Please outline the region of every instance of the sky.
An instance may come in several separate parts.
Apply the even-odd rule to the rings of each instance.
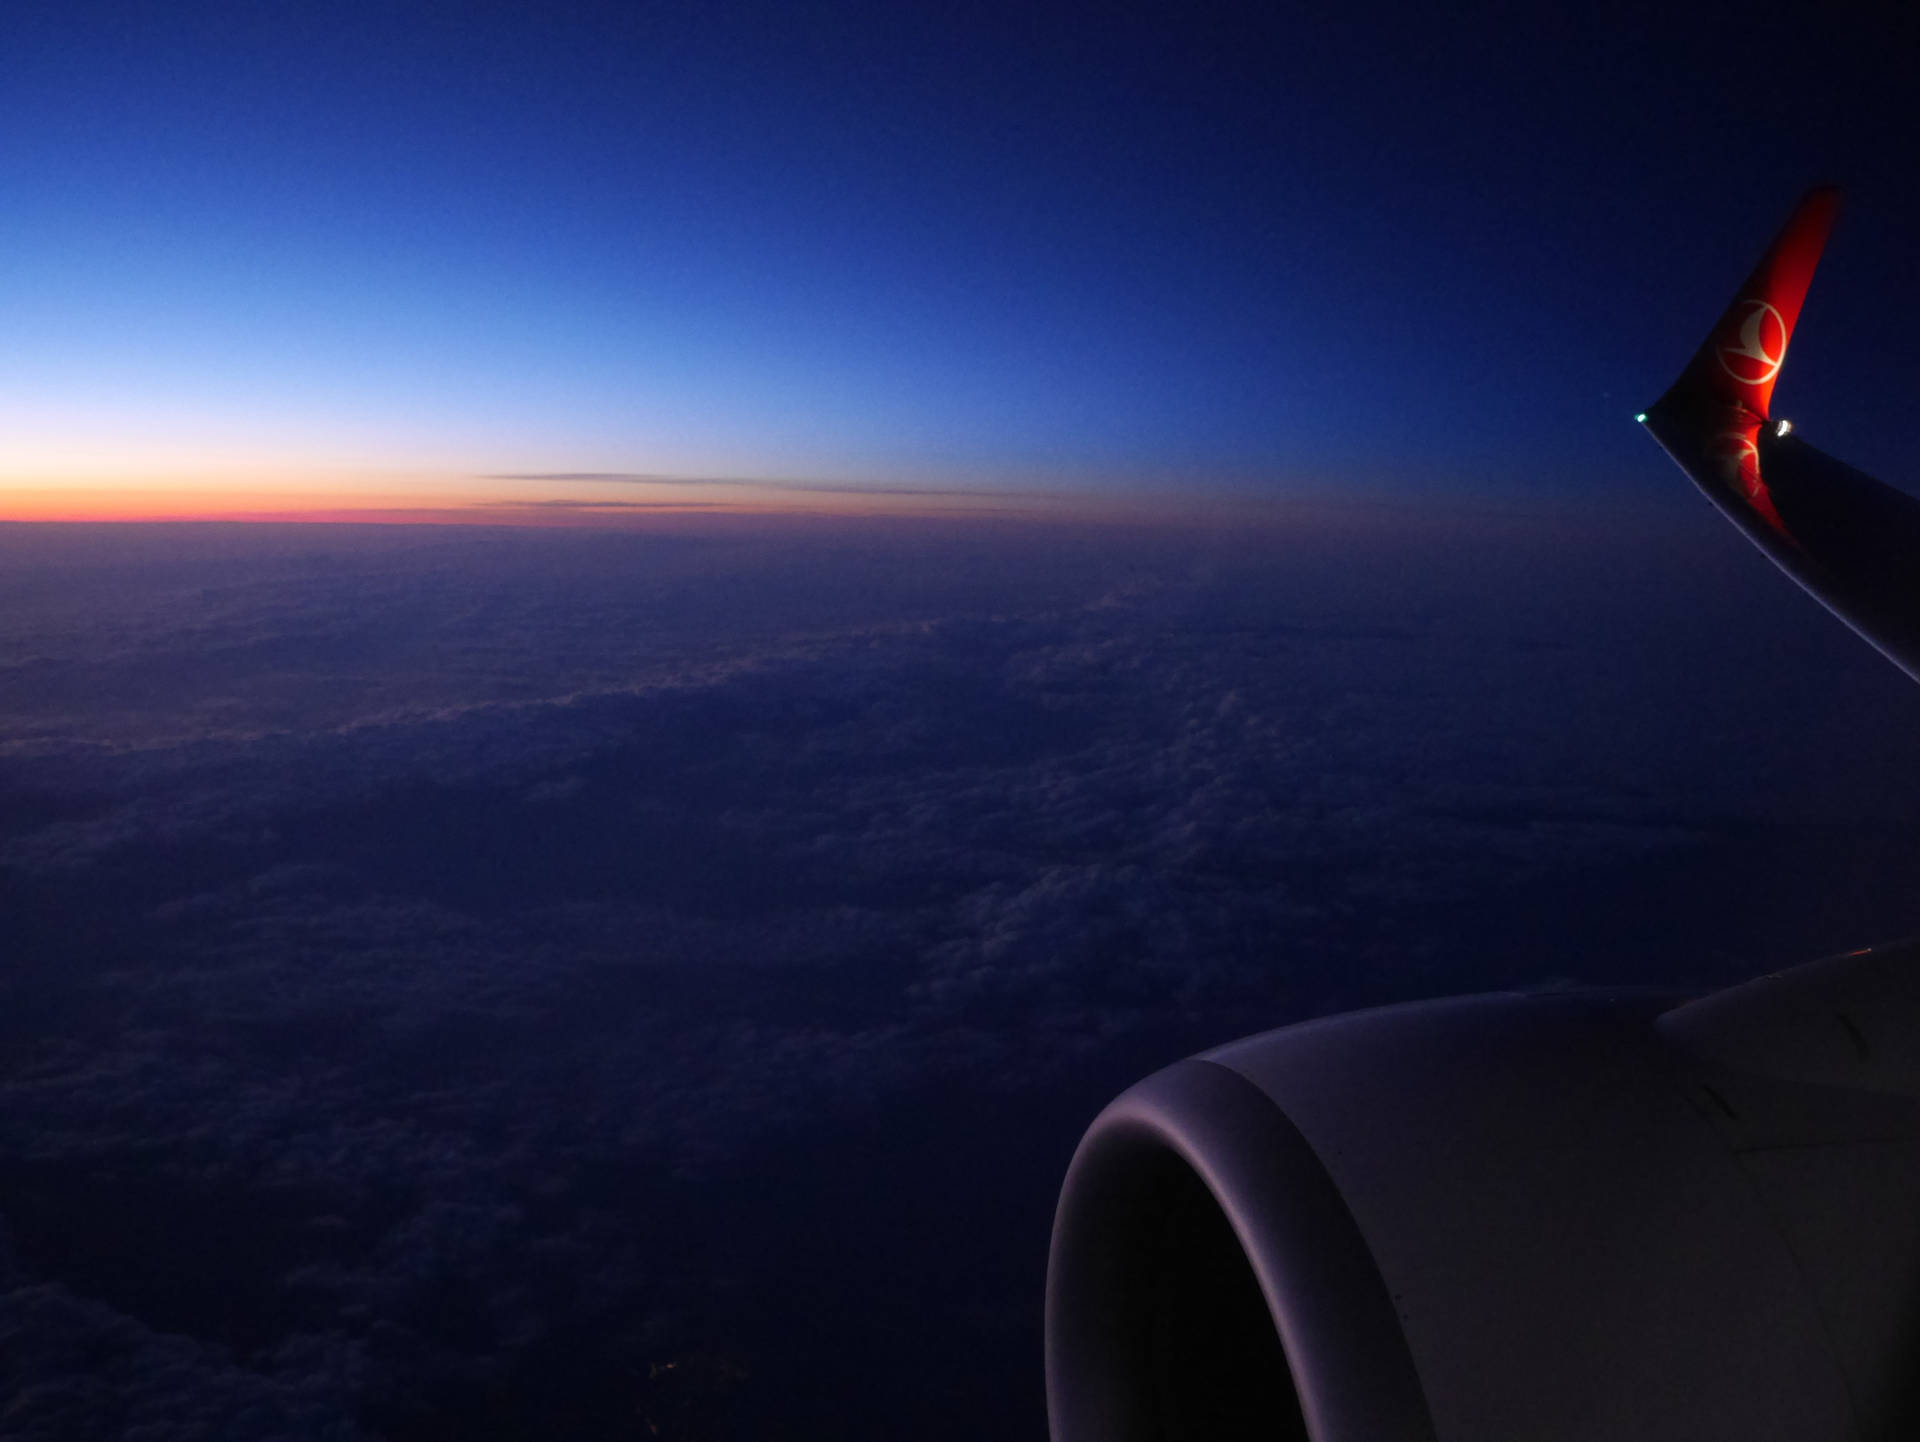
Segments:
[[[1814,440],[1896,480],[1920,367],[1910,336],[1920,209],[1911,182],[1910,29],[1779,9],[1358,6],[1329,15],[1276,6],[384,4],[262,6],[188,3],[15,6],[0,67],[0,315],[0,516],[455,514],[550,521],[678,506],[881,509],[1340,494],[1644,501],[1671,482],[1628,418],[1663,387],[1802,188],[1835,179],[1853,195],[1780,394]]]

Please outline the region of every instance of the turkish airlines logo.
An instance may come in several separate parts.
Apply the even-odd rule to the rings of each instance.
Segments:
[[[1772,380],[1782,363],[1787,343],[1787,325],[1778,310],[1764,300],[1749,298],[1738,303],[1737,337],[1733,343],[1718,345],[1717,354],[1722,368],[1736,380],[1745,385],[1758,386]]]

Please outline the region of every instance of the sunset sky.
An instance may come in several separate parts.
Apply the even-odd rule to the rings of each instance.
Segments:
[[[1920,690],[1764,560],[1634,422],[1678,373],[1805,189],[1833,181],[1847,196],[1773,401],[1813,448],[1907,486],[1920,381],[1919,23],[1759,5],[1113,3],[1031,0],[9,0],[0,23],[0,1414],[4,1442],[631,1442],[1037,1442],[1048,1434],[1042,1335],[1050,1225],[1075,1142],[1110,1098],[1177,1059],[1296,1020],[1456,993],[1642,985],[1687,995],[1920,930]],[[1875,528],[1870,580],[1900,574]]]
[[[1911,182],[1903,47],[1844,26],[1608,8],[1604,16],[1456,15],[1411,6],[1335,20],[1275,8],[779,5],[80,5],[13,7],[0,66],[0,518],[416,512],[580,516],[582,502],[881,509],[978,493],[982,504],[1316,494],[1648,496],[1673,483],[1627,418],[1662,387],[1801,188],[1831,177],[1852,193],[1781,395],[1847,457],[1894,474],[1920,371],[1912,330],[1920,205]]]

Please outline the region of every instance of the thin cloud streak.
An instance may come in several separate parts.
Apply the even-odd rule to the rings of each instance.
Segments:
[[[469,503],[470,508],[492,510],[620,511],[625,510],[717,510],[732,509],[727,503],[716,501],[643,501],[616,499],[605,500],[566,498],[504,502],[478,501]]]
[[[871,485],[846,482],[804,481],[734,477],[683,476],[643,473],[607,472],[525,472],[521,473],[484,473],[477,478],[484,480],[589,483],[608,483],[651,486],[690,486],[744,488],[807,493],[921,497],[1040,497],[1048,492],[1002,488],[982,489]]]

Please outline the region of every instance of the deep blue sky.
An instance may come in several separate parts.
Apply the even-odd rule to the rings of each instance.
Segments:
[[[1898,482],[1920,377],[1912,35],[1806,14],[1691,7],[1371,7],[1333,19],[1295,7],[853,4],[14,5],[0,57],[0,315],[0,488],[86,471],[427,472],[606,471],[976,484],[1195,485],[1657,495],[1676,481],[1628,418],[1665,385],[1803,185],[1834,178],[1851,196],[1778,398],[1817,442]]]

